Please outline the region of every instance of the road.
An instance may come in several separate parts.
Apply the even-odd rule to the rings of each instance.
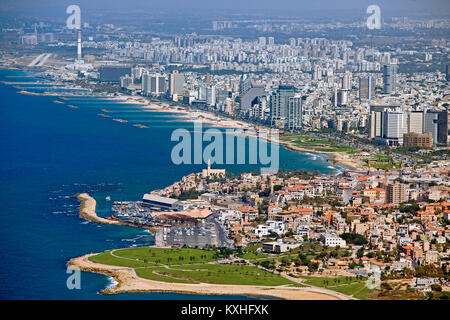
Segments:
[[[223,228],[220,224],[215,216],[210,220],[214,223],[216,230],[217,239],[221,245],[222,246],[230,248],[233,248],[234,246],[234,242],[226,237],[225,232]]]
[[[32,61],[30,62],[28,66],[30,67],[35,66],[40,66],[44,65],[44,64],[51,55],[51,53],[43,53],[38,56]]]

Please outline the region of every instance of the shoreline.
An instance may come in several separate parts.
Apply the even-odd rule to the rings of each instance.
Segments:
[[[167,292],[185,294],[216,295],[241,295],[257,297],[270,297],[279,298],[285,300],[344,300],[349,298],[337,292],[325,292],[319,288],[301,287],[266,286],[214,284],[204,283],[196,284],[164,282],[146,279],[138,277],[133,268],[105,265],[92,262],[87,259],[91,256],[96,255],[96,253],[84,255],[70,260],[66,266],[76,266],[82,271],[103,274],[112,277],[115,283],[108,287],[99,291],[103,294],[136,293]]]
[[[359,164],[353,159],[351,159],[348,155],[343,152],[335,152],[319,151],[312,149],[303,148],[295,146],[290,142],[284,141],[278,141],[278,143],[284,146],[288,149],[294,151],[307,153],[322,154],[326,155],[333,156],[335,157],[336,163],[338,163],[344,166],[349,167],[355,170],[361,171],[366,170]]]
[[[98,95],[94,94],[89,95],[48,93],[36,93],[23,90],[17,93],[29,95],[58,97],[89,97],[110,99],[118,103],[128,103],[140,106],[144,111],[153,112],[164,112],[173,113],[178,120],[184,122],[199,122],[204,123],[213,127],[222,128],[249,129],[255,130],[257,125],[238,120],[229,119],[220,115],[216,115],[207,111],[193,110],[186,107],[178,106],[172,106],[163,102],[154,102],[146,100],[144,97],[127,95],[113,96]],[[345,153],[341,152],[335,152],[319,151],[312,149],[302,148],[294,146],[291,142],[272,139],[269,137],[265,139],[271,143],[277,143],[289,150],[297,152],[321,154],[333,157],[335,157],[336,162],[345,167],[360,171],[366,170],[360,164]],[[259,139],[264,137],[255,136],[244,133],[245,136]],[[132,125],[139,128],[149,128],[143,125],[136,125]],[[266,130],[270,128],[261,127]]]
[[[77,193],[76,198],[81,202],[79,210],[79,216],[84,219],[94,222],[104,224],[117,225],[128,226],[148,230],[156,236],[156,227],[150,227],[134,225],[134,224],[120,220],[110,220],[100,217],[96,213],[96,200],[91,196],[87,193]]]

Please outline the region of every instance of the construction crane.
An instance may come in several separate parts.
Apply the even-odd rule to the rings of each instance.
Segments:
[[[335,184],[335,165],[337,161],[335,156],[333,155],[334,156],[330,159],[327,159],[327,162],[332,162],[333,166],[333,170],[332,173],[333,177],[333,181]]]
[[[400,163],[400,168],[391,168],[385,167],[384,170],[385,171],[384,175],[384,179],[385,203],[389,202],[388,201],[387,187],[388,177],[388,171],[397,170],[401,170],[402,166]]]

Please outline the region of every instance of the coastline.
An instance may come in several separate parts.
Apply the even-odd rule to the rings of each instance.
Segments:
[[[312,149],[303,148],[295,146],[290,142],[284,141],[278,141],[277,143],[283,145],[288,149],[294,151],[309,153],[322,154],[333,156],[335,157],[336,163],[352,168],[352,169],[360,171],[365,170],[359,163],[353,159],[352,159],[344,152],[335,152],[319,151]]]
[[[100,291],[103,294],[134,293],[169,292],[187,294],[216,295],[231,295],[262,296],[278,298],[286,300],[345,300],[350,298],[340,293],[311,287],[262,286],[244,285],[232,285],[201,283],[200,284],[174,283],[164,282],[146,279],[138,277],[133,268],[105,265],[93,262],[87,259],[97,253],[84,255],[70,260],[66,266],[76,266],[82,271],[103,274],[112,277],[115,282],[113,285]]]
[[[98,95],[92,94],[88,97],[93,97],[110,99],[118,103],[128,103],[138,105],[145,111],[152,112],[166,112],[173,113],[178,119],[178,121],[191,122],[201,122],[213,127],[224,128],[247,129],[252,129],[256,131],[257,125],[238,120],[229,119],[220,115],[216,115],[210,112],[189,109],[181,106],[172,106],[163,102],[146,101],[145,98],[139,96],[123,95],[118,96]],[[353,159],[347,154],[343,152],[335,152],[319,151],[311,149],[297,147],[287,141],[282,141],[268,137],[266,140],[272,143],[277,143],[292,151],[307,153],[323,154],[329,156],[334,157],[337,163],[354,170],[365,170],[360,163]],[[24,90],[22,90],[17,93],[29,95],[58,97],[85,97],[88,95],[49,93],[36,93]],[[132,125],[139,128],[148,128],[147,126],[136,124]],[[257,138],[264,138],[248,134],[244,132],[245,136]],[[113,119],[119,122],[126,122],[121,121]],[[104,117],[108,117],[101,114],[99,114]],[[269,128],[261,127],[267,130]]]
[[[79,212],[79,216],[87,220],[94,222],[105,224],[120,224],[119,221],[105,219],[100,217],[96,214],[96,200],[87,193],[81,193],[76,195],[76,198],[81,202]]]
[[[215,127],[225,128],[248,129],[252,129],[256,131],[257,129],[256,125],[236,120],[231,120],[221,116],[218,116],[206,111],[202,111],[181,109],[181,107],[176,107],[154,103],[149,102],[149,103],[141,108],[155,112],[171,112],[177,114],[177,116],[187,122],[193,121],[194,122],[199,121]],[[243,136],[253,137],[259,139],[266,139],[268,142],[275,143],[282,145],[287,149],[298,152],[307,153],[324,154],[335,158],[336,162],[346,167],[356,170],[365,170],[359,163],[344,152],[335,152],[319,151],[312,149],[302,148],[295,146],[290,141],[282,141],[278,139],[273,139],[269,136],[266,137],[256,136],[243,132]],[[265,130],[269,130],[269,128],[264,128]]]
[[[134,225],[134,224],[120,220],[110,220],[100,217],[96,213],[96,200],[87,193],[80,193],[75,196],[80,201],[79,216],[82,218],[93,222],[105,224],[121,225],[126,226],[149,230],[151,232],[156,235],[156,227],[150,227]]]

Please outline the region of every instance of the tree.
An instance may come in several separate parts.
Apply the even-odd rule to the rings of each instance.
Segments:
[[[349,243],[357,245],[362,245],[367,243],[367,239],[364,238],[364,236],[356,233],[344,233],[339,236],[343,239],[346,240],[347,243]]]
[[[432,290],[437,292],[441,292],[442,291],[442,287],[438,284],[432,284],[431,287]]]
[[[362,258],[364,254],[364,248],[362,247],[356,252],[356,256],[359,258]]]
[[[314,272],[318,270],[319,264],[320,263],[314,262],[310,262],[308,266],[308,270],[311,272]]]

